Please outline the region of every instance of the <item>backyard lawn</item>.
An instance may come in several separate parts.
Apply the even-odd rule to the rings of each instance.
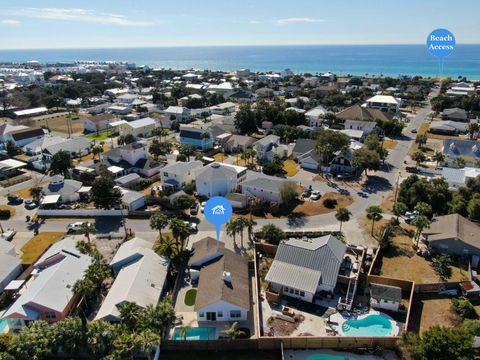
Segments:
[[[292,160],[287,160],[285,161],[284,162],[284,169],[286,173],[286,175],[290,177],[295,175],[298,171],[298,166],[296,162]]]
[[[228,156],[222,153],[218,153],[216,154],[215,154],[213,158],[214,158],[216,162],[223,162],[228,159]]]
[[[461,324],[462,320],[452,307],[451,300],[450,298],[438,298],[434,295],[419,295],[414,302],[412,312],[413,320],[413,328],[421,332],[426,330],[433,326],[455,327]]]
[[[191,289],[186,292],[184,301],[186,306],[194,306],[195,304],[196,296],[197,294],[197,290],[195,289]]]
[[[109,139],[109,133],[108,131],[104,131],[97,134],[96,133],[88,135],[86,137],[93,140],[100,141],[104,141],[108,139]]]
[[[324,194],[319,200],[315,201],[307,200],[302,204],[298,205],[293,211],[297,213],[303,213],[307,216],[319,215],[332,212],[336,210],[341,207],[347,207],[354,202],[353,197],[334,192],[328,192]],[[329,208],[325,207],[323,203],[325,199],[333,199],[337,201],[337,205],[333,208]]]
[[[58,241],[65,234],[62,232],[44,232],[35,236],[24,245],[21,249],[23,253],[22,258],[22,264],[30,264],[34,263],[43,252],[52,244]]]

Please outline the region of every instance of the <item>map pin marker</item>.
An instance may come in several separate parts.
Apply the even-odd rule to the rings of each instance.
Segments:
[[[221,196],[217,196],[212,198],[205,203],[204,212],[205,216],[208,221],[216,226],[216,237],[218,242],[220,238],[220,234],[221,226],[222,225],[228,222],[232,215],[232,207],[228,200]]]

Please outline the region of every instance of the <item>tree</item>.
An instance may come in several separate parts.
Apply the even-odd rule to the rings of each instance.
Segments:
[[[58,174],[62,175],[67,177],[69,174],[69,169],[72,167],[71,156],[69,152],[64,150],[60,150],[55,154],[52,157],[50,165],[50,172],[55,175]]]
[[[244,218],[245,220],[245,226],[247,230],[249,241],[252,241],[252,237],[253,227],[257,225],[257,222],[251,218]]]
[[[457,168],[464,168],[466,164],[466,162],[464,158],[462,157],[458,157],[453,160],[453,165]]]
[[[455,310],[462,319],[462,320],[469,319],[477,319],[478,317],[475,308],[469,300],[465,299],[465,300],[453,298],[452,300],[452,304]]]
[[[341,233],[343,221],[344,222],[345,222],[349,221],[352,214],[351,213],[347,208],[338,208],[338,209],[335,215],[336,219],[340,222],[340,228],[339,230]]]
[[[175,310],[171,302],[167,298],[163,298],[158,304],[154,305],[149,305],[139,313],[137,324],[137,328],[144,331],[148,330],[153,332],[159,335],[163,335],[168,329],[169,324],[175,319]]]
[[[107,210],[110,209],[120,208],[122,204],[122,194],[120,189],[116,188],[115,184],[111,178],[105,177],[99,177],[93,182],[92,189],[92,199],[94,203],[96,208],[105,209]]]
[[[249,161],[252,166],[255,158],[256,154],[255,150],[249,148],[244,151],[241,156],[241,159],[245,161],[245,165],[248,166]]]
[[[183,211],[188,209],[192,207],[196,204],[196,199],[189,195],[180,195],[176,197],[175,197],[173,201],[173,204],[174,208],[179,209]]]
[[[445,155],[440,151],[435,151],[434,155],[433,156],[433,160],[436,161],[436,166],[438,169],[439,164],[445,161]]]
[[[403,216],[408,209],[406,205],[402,202],[397,202],[393,210],[394,210],[395,215],[397,215],[397,219],[399,216]]]
[[[81,319],[78,317],[68,317],[54,324],[53,334],[55,339],[56,348],[61,348],[62,352],[66,353],[67,356],[72,357],[77,356],[86,350],[86,335],[83,328]]]
[[[97,145],[93,144],[90,149],[92,154],[93,154],[93,157],[98,156],[98,159],[100,159],[100,154],[104,152],[104,149],[102,145]]]
[[[317,153],[321,156],[323,164],[327,164],[331,159],[335,153],[339,151],[342,152],[348,148],[350,144],[350,139],[347,135],[337,131],[321,129],[318,134],[316,148]]]
[[[140,316],[141,309],[137,304],[130,302],[124,302],[119,308],[120,318],[123,326],[129,331],[135,331],[137,328],[137,323]]]
[[[11,341],[9,352],[14,355],[16,359],[42,359],[51,357],[54,351],[55,340],[54,337],[53,328],[46,322],[42,320],[32,322],[29,326],[24,327]]]
[[[367,218],[368,218],[373,221],[372,222],[371,235],[373,236],[375,222],[380,220],[381,218],[382,220],[383,214],[382,209],[378,206],[369,206],[371,207],[367,208]]]
[[[480,131],[480,127],[479,123],[475,123],[473,122],[469,124],[467,129],[471,140],[475,139],[474,138],[474,135]]]
[[[468,215],[470,219],[478,221],[480,220],[480,197],[478,195],[469,200],[467,207]]]
[[[159,230],[159,238],[162,239],[162,230],[166,228],[168,226],[169,222],[169,218],[167,215],[157,211],[150,218],[150,227],[155,230]]]
[[[180,245],[180,247],[179,251],[183,251],[185,243],[185,240],[189,237],[191,230],[188,224],[181,220],[177,218],[171,218],[169,224],[170,228],[172,232],[172,234],[175,240],[176,240],[177,246]]]
[[[451,269],[452,262],[451,257],[445,254],[443,254],[437,257],[436,257],[432,263],[432,267],[433,269],[440,278],[442,281],[446,281],[447,279],[451,278],[452,274],[452,267]]]
[[[183,156],[187,157],[187,160],[190,161],[190,156],[192,156],[193,155],[195,151],[195,147],[193,145],[187,144],[181,144],[178,150],[180,155],[185,155]]]
[[[36,186],[31,188],[30,187],[29,193],[32,198],[33,201],[38,204],[39,203],[41,198],[44,194],[42,188],[38,186]]]
[[[430,218],[432,214],[432,207],[431,205],[424,202],[419,202],[415,205],[414,209],[420,213],[420,215],[423,215],[427,217],[428,218]]]
[[[90,236],[91,232],[95,230],[91,223],[87,222],[83,222],[79,228],[77,233],[84,234],[87,239],[87,240],[90,245]]]
[[[136,140],[135,136],[131,134],[126,134],[128,135],[122,135],[118,137],[117,141],[118,145],[127,145],[131,143],[134,143]]]
[[[232,219],[228,221],[225,226],[226,234],[231,237],[233,238],[234,244],[236,241],[236,235],[239,231],[238,227],[239,223],[233,219]]]
[[[419,134],[416,136],[415,143],[418,144],[420,148],[423,148],[425,144],[426,144],[428,139],[426,135],[424,134]]]
[[[239,133],[243,135],[245,134],[249,135],[258,131],[257,125],[254,113],[251,109],[250,104],[242,104],[239,109],[235,116],[235,126]]]
[[[384,148],[382,143],[379,139],[376,133],[372,133],[365,139],[364,144],[367,149],[373,151],[377,152],[377,153],[382,161],[383,162],[384,162],[388,155],[388,151]]]
[[[421,234],[424,229],[429,227],[430,225],[430,221],[426,216],[422,215],[421,215],[416,217],[416,218],[412,220],[412,225],[416,227],[416,236],[415,234],[416,243],[417,247],[418,247]]]
[[[115,325],[107,321],[97,320],[88,323],[86,336],[88,345],[87,348],[92,357],[97,359],[101,359],[111,352],[113,348],[113,341],[117,336],[120,331],[119,325],[115,324]]]
[[[376,151],[370,150],[364,147],[360,148],[361,149],[354,150],[352,158],[352,164],[356,167],[360,169],[365,171],[365,175],[368,176],[367,170],[377,171],[380,167],[381,163],[380,157]]]
[[[148,360],[153,359],[152,354],[156,347],[160,346],[161,340],[161,336],[157,334],[151,330],[145,330],[136,334],[137,339],[136,340],[140,349],[140,351],[146,355]]]
[[[5,144],[5,148],[8,156],[12,158],[20,153],[19,149],[12,140],[7,140]]]
[[[157,139],[153,139],[149,146],[149,153],[156,159],[158,159],[158,157],[163,156],[170,152],[173,145],[169,142],[161,142]]]
[[[262,227],[260,232],[263,239],[265,239],[268,243],[278,245],[280,241],[284,239],[285,235],[282,229],[273,224],[267,224]]]
[[[412,160],[416,162],[416,167],[417,167],[422,163],[426,161],[426,155],[421,151],[416,151],[412,156]]]
[[[242,331],[237,329],[238,323],[239,322],[233,322],[230,326],[230,327],[222,331],[222,333],[226,335],[227,338],[231,339],[235,339],[238,337],[246,335],[244,334],[246,333]]]
[[[274,175],[278,175],[283,174],[285,173],[283,160],[277,155],[274,155],[274,156],[271,162],[264,166],[262,170],[264,174],[273,176]]]
[[[293,201],[297,198],[298,195],[296,185],[295,183],[290,181],[286,181],[281,184],[279,189],[281,198],[283,203],[287,207],[291,205]]]

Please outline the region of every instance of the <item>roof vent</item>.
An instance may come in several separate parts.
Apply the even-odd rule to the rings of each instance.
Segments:
[[[223,279],[226,284],[230,285],[232,284],[231,273],[226,271],[224,271],[223,274]]]
[[[472,148],[472,150],[475,154],[476,153],[480,152],[480,147],[479,149],[478,145],[474,145]]]
[[[452,142],[449,146],[450,150],[452,150],[452,151],[456,149],[456,145],[453,143]]]
[[[214,168],[220,168],[220,164],[215,162],[216,163],[212,163],[211,167]]]

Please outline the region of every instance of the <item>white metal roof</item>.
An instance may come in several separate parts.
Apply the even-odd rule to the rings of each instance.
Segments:
[[[59,200],[61,196],[62,195],[45,195],[41,201],[42,206],[43,205],[50,204],[56,204]]]

